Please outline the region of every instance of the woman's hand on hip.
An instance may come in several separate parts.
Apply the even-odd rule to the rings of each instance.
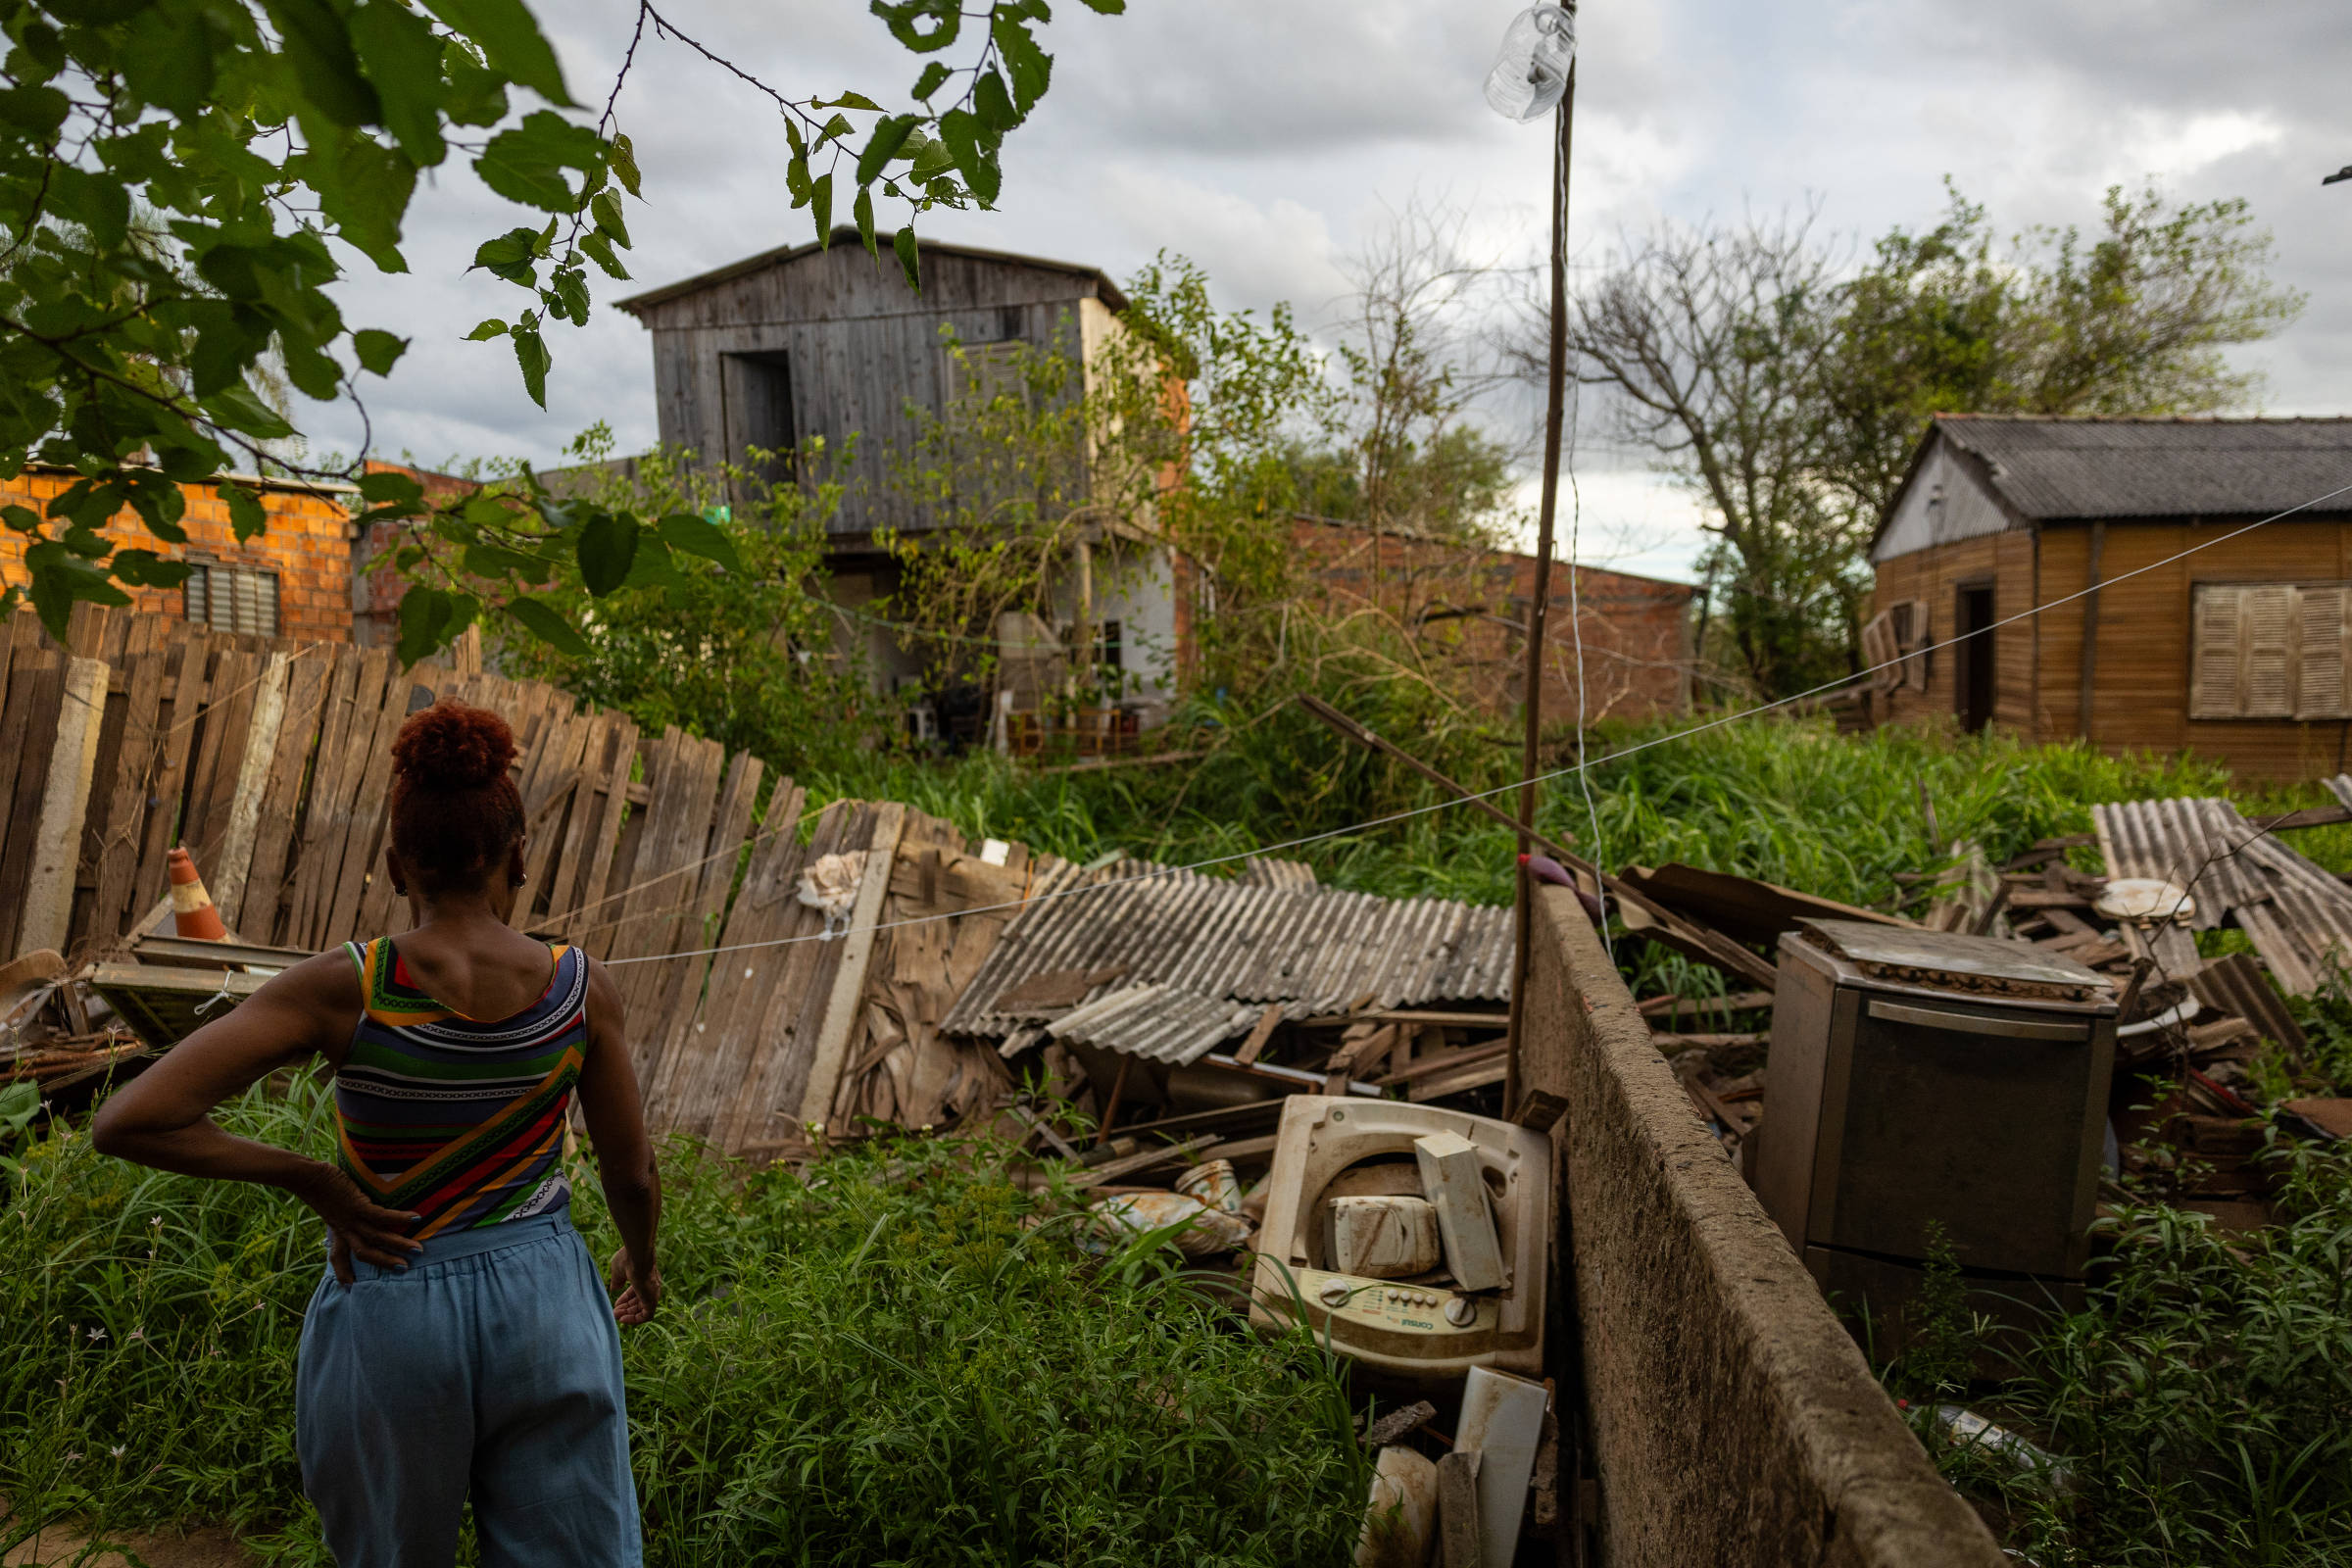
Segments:
[[[336,1278],[346,1286],[355,1282],[350,1262],[354,1256],[380,1267],[402,1268],[424,1244],[402,1233],[422,1217],[415,1213],[387,1208],[372,1202],[346,1173],[321,1161],[308,1180],[296,1188],[297,1195],[318,1214],[330,1232],[329,1261]]]
[[[608,1288],[617,1293],[613,1304],[615,1322],[624,1325],[648,1323],[656,1314],[663,1292],[659,1267],[639,1268],[625,1245],[614,1253],[608,1272]]]

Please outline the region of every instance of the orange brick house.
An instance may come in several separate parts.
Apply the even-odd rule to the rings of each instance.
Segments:
[[[1429,657],[1455,669],[1477,701],[1498,714],[1518,707],[1525,686],[1524,629],[1534,598],[1535,557],[1372,530],[1358,523],[1303,516],[1294,518],[1293,540],[1306,594],[1319,597],[1326,615],[1372,611],[1406,624]],[[1582,648],[1582,707],[1587,721],[1652,718],[1686,712],[1691,698],[1691,612],[1696,590],[1690,585],[1554,560],[1549,585],[1543,700],[1547,724],[1572,723],[1579,710],[1578,648]]]
[[[309,640],[350,641],[353,625],[351,485],[231,475],[259,493],[269,524],[263,533],[241,544],[235,537],[217,481],[183,483],[185,545],[172,545],[150,534],[135,514],[125,509],[103,531],[121,546],[149,549],[197,568],[184,585],[172,588],[126,588],[135,609],[198,620],[218,630]],[[45,515],[48,503],[75,482],[72,470],[34,466],[13,479],[0,481],[0,506],[22,505]],[[12,530],[0,530],[0,585],[25,586],[28,579],[23,564],[25,537]]]

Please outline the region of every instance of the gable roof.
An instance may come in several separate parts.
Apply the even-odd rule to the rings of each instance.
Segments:
[[[637,313],[762,270],[815,254],[825,247],[813,241],[762,252],[726,266],[614,302],[617,308]],[[1033,256],[917,239],[922,253],[949,255],[1065,272],[1094,281],[1104,303],[1114,312],[1125,311],[1128,302],[1115,283],[1101,269]],[[843,224],[833,230],[828,244],[833,247],[862,248],[862,241],[857,229]]]
[[[1936,415],[1872,540],[1885,533],[1936,439],[1947,440],[1971,459],[1997,501],[2023,523],[2097,518],[2264,515],[2308,505],[2331,491],[2352,486],[2352,417],[2284,418],[2143,417]],[[2327,510],[2352,513],[2351,494]]]

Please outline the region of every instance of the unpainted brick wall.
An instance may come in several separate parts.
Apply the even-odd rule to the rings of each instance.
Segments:
[[[213,481],[182,484],[187,506],[179,523],[188,536],[185,545],[172,545],[150,533],[136,514],[125,509],[103,531],[121,547],[144,548],[173,560],[198,560],[271,571],[278,575],[279,636],[299,640],[350,641],[353,605],[351,524],[340,493],[269,483],[259,493],[269,524],[263,534],[239,544],[229,523],[227,506]],[[74,481],[70,471],[35,468],[0,484],[0,506],[20,505],[45,515],[46,505]],[[28,581],[24,564],[24,534],[0,528],[0,584],[22,586]],[[178,615],[185,613],[182,589],[129,588],[133,609]]]

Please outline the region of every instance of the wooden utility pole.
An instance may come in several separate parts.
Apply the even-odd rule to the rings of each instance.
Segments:
[[[1517,854],[1531,854],[1537,802],[1546,628],[1562,438],[1566,367],[1566,228],[1576,68],[1572,61],[1558,109],[1551,188],[1550,304],[1544,464],[1533,591],[1526,623],[1523,765],[1518,807]],[[1511,991],[1504,1102],[1506,1116],[1514,1112],[1521,1097],[1521,1059],[1532,951],[1532,889],[1524,867],[1515,867],[1515,958]]]

